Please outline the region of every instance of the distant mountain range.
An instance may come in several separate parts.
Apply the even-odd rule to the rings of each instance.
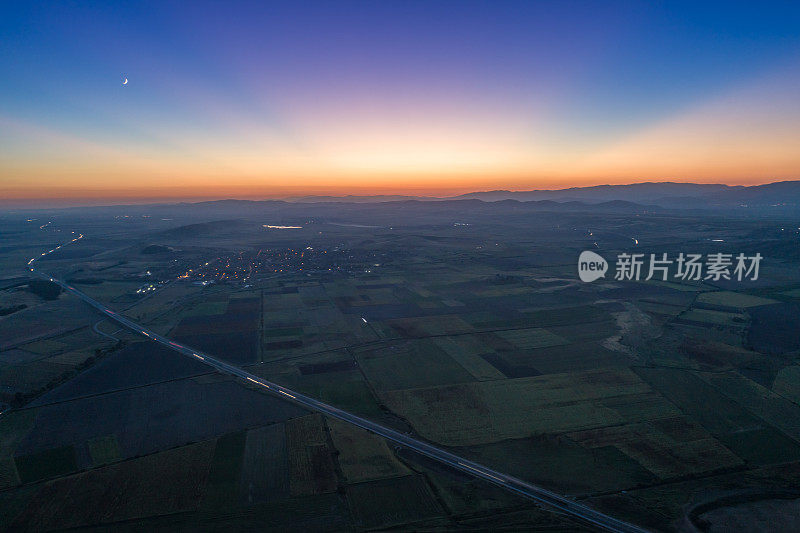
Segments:
[[[792,206],[800,208],[800,181],[783,181],[763,185],[751,186],[732,186],[721,184],[705,184],[666,182],[650,182],[622,185],[603,185],[552,190],[511,191],[501,190],[474,192],[447,198],[378,195],[372,196],[306,196],[285,199],[290,202],[307,203],[334,202],[365,203],[412,200],[429,201],[477,199],[486,202],[495,202],[504,200],[529,201],[577,202],[592,204],[619,201],[674,209],[679,208],[703,209],[712,208]]]
[[[669,210],[714,210],[735,211],[741,214],[757,213],[772,213],[783,216],[800,214],[800,181],[783,181],[763,185],[743,186],[665,182],[650,182],[622,185],[605,185],[548,190],[513,191],[501,190],[474,192],[451,197],[432,197],[393,195],[353,196],[307,196],[279,199],[257,200],[240,200],[230,199],[195,202],[169,202],[153,204],[89,206],[65,208],[71,210],[89,210],[95,213],[107,212],[116,214],[122,206],[133,212],[145,211],[162,213],[165,217],[172,213],[196,213],[202,211],[227,216],[249,213],[257,213],[265,209],[274,211],[299,212],[304,205],[314,204],[316,212],[334,212],[368,204],[377,205],[391,203],[422,208],[422,204],[436,203],[438,209],[459,210],[503,207],[514,210],[543,211],[612,211],[627,212]],[[16,211],[27,211],[23,208],[10,208]]]
[[[603,185],[552,190],[513,191],[501,190],[463,194],[457,198],[472,198],[490,201],[513,199],[520,201],[534,201],[549,200],[562,202],[567,201],[579,201],[589,203],[597,203],[609,201],[626,201],[638,203],[654,203],[667,198],[690,198],[711,197],[721,195],[733,190],[739,190],[748,188],[741,186],[730,186],[719,184],[703,184],[664,182],[647,182],[625,185]],[[798,191],[800,191],[800,182],[798,182]]]
[[[288,202],[297,203],[345,202],[348,203],[367,203],[418,200],[424,201],[427,200],[433,201],[447,199],[451,198],[433,197],[426,197],[402,195],[356,195],[334,196],[322,196],[312,195],[310,196],[305,196],[285,198],[283,200]]]

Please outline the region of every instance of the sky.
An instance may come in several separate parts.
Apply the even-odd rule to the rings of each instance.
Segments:
[[[161,2],[5,2],[0,7],[0,198],[137,198],[276,197],[310,194],[402,194],[443,195],[490,189],[523,190],[648,181],[752,184],[800,178],[800,3],[740,2],[403,1],[337,2]]]

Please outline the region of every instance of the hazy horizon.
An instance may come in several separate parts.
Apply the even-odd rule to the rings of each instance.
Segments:
[[[782,180],[777,179],[751,183],[683,181],[667,180],[658,181],[650,180],[643,180],[621,183],[601,182],[577,185],[566,185],[562,187],[512,188],[477,189],[473,188],[461,188],[445,190],[415,190],[374,189],[356,190],[341,188],[312,189],[310,190],[287,189],[271,192],[233,191],[191,196],[174,191],[170,193],[161,191],[147,196],[132,194],[111,194],[106,191],[74,191],[70,194],[36,197],[15,197],[7,194],[0,199],[0,207],[13,208],[49,208],[111,205],[116,204],[128,204],[141,205],[161,203],[196,202],[226,200],[290,200],[307,197],[335,197],[339,198],[356,197],[414,197],[435,199],[440,198],[445,199],[472,193],[483,193],[497,191],[519,192],[538,191],[555,191],[606,186],[656,184],[722,185],[731,187],[740,186],[754,186],[796,180]]]

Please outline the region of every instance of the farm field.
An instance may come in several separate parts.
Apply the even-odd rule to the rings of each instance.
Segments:
[[[396,224],[389,213],[377,229],[315,221],[294,233],[266,231],[258,220],[144,222],[131,234],[110,220],[99,221],[84,253],[52,259],[47,266],[115,310],[162,334],[291,389],[447,449],[462,456],[658,530],[669,530],[706,496],[728,486],[733,491],[791,491],[800,459],[800,398],[794,291],[800,283],[788,266],[766,271],[764,284],[746,289],[726,283],[620,282],[610,276],[587,285],[576,279],[574,259],[591,242],[581,228],[590,225],[605,257],[629,248],[619,228],[635,227],[644,250],[674,249],[734,224],[745,234],[753,222],[720,220],[698,230],[690,219],[674,221],[674,236],[664,235],[662,217],[508,213],[501,217],[477,213],[471,226],[454,226],[449,213],[428,214],[412,224]],[[214,372],[210,367],[114,326],[66,295],[46,301],[26,288],[23,269],[1,292],[28,306],[0,318],[0,386],[9,410],[0,415],[0,512],[4,527],[53,528],[135,525],[172,529],[295,527],[311,530],[506,528],[573,531],[577,525],[512,494],[441,465],[343,422],[329,419]],[[161,502],[147,498],[158,469],[173,473]],[[90,499],[128,489],[133,499],[116,503],[106,513]]]

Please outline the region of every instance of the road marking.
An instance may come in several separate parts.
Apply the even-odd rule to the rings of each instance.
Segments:
[[[280,390],[279,391],[279,392],[294,399],[296,399],[296,397],[284,391]]]
[[[483,471],[470,466],[461,462],[458,462],[458,464],[482,475],[487,476],[501,482],[505,483],[505,480],[502,479],[493,475],[487,473]]]

